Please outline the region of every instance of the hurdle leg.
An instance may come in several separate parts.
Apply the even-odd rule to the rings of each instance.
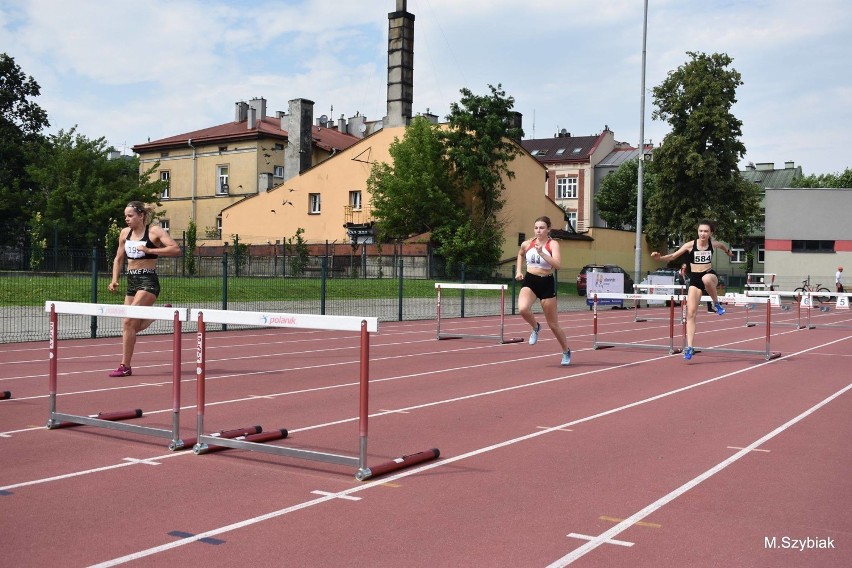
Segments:
[[[172,439],[169,445],[170,448],[180,442],[180,412],[181,390],[181,345],[182,325],[177,311],[175,311],[173,322],[173,349],[172,396],[173,400],[172,419]]]
[[[56,419],[57,370],[58,348],[58,316],[54,304],[51,304],[49,319],[49,417],[47,425],[48,428],[55,426],[59,423]]]
[[[366,464],[367,460],[368,427],[369,413],[369,334],[367,330],[367,322],[362,320],[360,335],[361,350],[360,361],[359,400],[359,456],[357,477],[369,471]]]
[[[196,365],[197,414],[196,421],[197,435],[196,440],[200,440],[203,433],[204,423],[205,399],[206,352],[205,346],[206,342],[206,330],[203,318],[203,313],[199,313],[197,321]],[[196,442],[194,446],[193,451],[197,454],[207,449],[207,444]]]

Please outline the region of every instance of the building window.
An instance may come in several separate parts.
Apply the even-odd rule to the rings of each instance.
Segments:
[[[168,199],[170,196],[170,171],[166,170],[160,170],[160,181],[164,182],[165,184],[162,191],[161,196],[162,199]]]
[[[159,222],[161,227],[164,231],[169,232],[170,230],[170,221],[167,219],[161,219]]]
[[[309,214],[319,214],[321,211],[321,202],[319,193],[309,193]]]
[[[798,253],[831,253],[835,252],[835,241],[831,240],[793,240],[792,243],[791,252]]]
[[[349,204],[353,210],[362,210],[362,195],[361,191],[349,191]]]
[[[564,177],[560,178],[557,178],[556,195],[557,199],[572,199],[577,198],[578,179],[575,177]]]
[[[571,227],[575,232],[577,229],[577,212],[572,212],[570,211],[565,214],[568,224],[569,222]]]
[[[218,151],[220,154],[224,152],[227,152],[228,148],[226,145],[224,146],[220,146],[218,147]]]
[[[221,215],[216,217],[216,227],[217,237],[215,238],[221,239],[222,237],[222,219]]]
[[[274,177],[283,178],[284,176],[284,166],[274,166]]]
[[[758,263],[765,263],[765,246],[763,245],[759,245],[758,247],[757,260]]]
[[[733,256],[731,257],[730,262],[733,264],[740,264],[745,263],[746,252],[744,248],[731,247],[731,252]]]
[[[284,150],[284,145],[280,143],[276,143],[274,146],[274,150],[279,150],[277,151]]]
[[[217,166],[217,178],[216,195],[227,195],[229,192],[229,167],[225,165]]]
[[[161,158],[165,158],[169,156],[169,152],[161,152],[160,155]]]
[[[558,150],[557,148],[556,155],[558,157],[560,157],[565,153],[566,149],[564,148],[559,148]]]

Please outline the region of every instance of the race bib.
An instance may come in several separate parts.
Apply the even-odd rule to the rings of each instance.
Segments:
[[[126,240],[125,243],[125,252],[127,257],[131,259],[138,259],[144,257],[145,253],[139,250],[138,247],[142,246],[146,243],[144,241]]]
[[[712,250],[703,251],[695,250],[694,253],[694,263],[699,264],[708,264],[712,262]]]

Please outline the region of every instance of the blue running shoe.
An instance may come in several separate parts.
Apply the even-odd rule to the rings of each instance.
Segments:
[[[726,312],[725,308],[720,304],[718,302],[715,306],[716,312],[720,316],[725,314]]]
[[[571,363],[571,353],[570,349],[567,351],[563,352],[562,356],[561,365],[562,366],[569,366]]]
[[[694,352],[694,348],[690,346],[689,346],[684,349],[683,354],[683,358],[686,360],[690,360],[693,356]]]
[[[535,328],[531,333],[528,341],[529,345],[535,345],[537,342],[538,338],[538,334],[541,328],[541,324],[537,322]]]

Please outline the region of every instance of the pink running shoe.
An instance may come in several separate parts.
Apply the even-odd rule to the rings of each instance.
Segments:
[[[123,364],[120,364],[118,368],[110,373],[109,374],[110,377],[124,377],[132,375],[132,368]]]

